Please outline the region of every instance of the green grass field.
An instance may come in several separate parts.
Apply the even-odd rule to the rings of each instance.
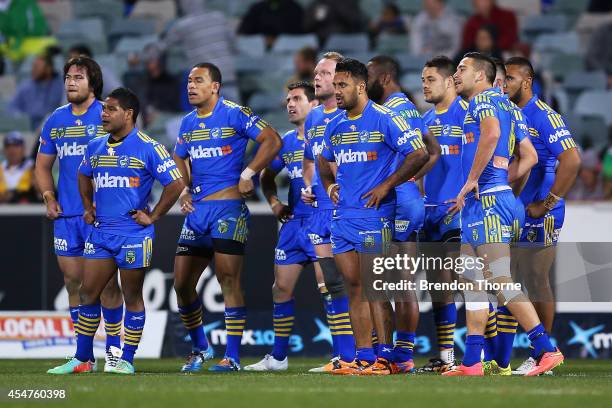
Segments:
[[[46,370],[61,361],[55,360],[0,360],[0,406],[54,406],[89,407],[229,407],[345,407],[378,406],[419,407],[511,407],[612,407],[612,363],[608,361],[573,360],[556,370],[555,375],[535,378],[507,377],[460,378],[444,378],[433,375],[399,375],[379,377],[336,376],[306,373],[307,369],[317,365],[322,360],[294,358],[290,362],[290,370],[282,373],[254,373],[214,374],[204,371],[200,374],[184,375],[177,372],[183,360],[175,359],[153,360],[136,360],[137,375],[128,377],[98,373],[89,375],[53,376],[45,374]],[[9,401],[5,394],[11,389],[66,389],[67,399],[59,401]],[[242,364],[249,364],[253,360],[245,359]],[[417,365],[426,362],[418,359]]]

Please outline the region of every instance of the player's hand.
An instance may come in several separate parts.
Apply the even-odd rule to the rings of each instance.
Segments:
[[[366,203],[365,207],[370,208],[375,206],[378,210],[380,204],[389,193],[390,188],[386,183],[382,183],[371,190],[361,197],[363,199],[369,198],[368,202]]]
[[[526,208],[527,215],[530,217],[535,219],[540,218],[545,216],[549,211],[544,205],[544,200],[540,200],[529,204]]]
[[[48,198],[46,201],[46,215],[50,220],[54,220],[60,217],[62,213],[62,211],[61,207],[57,201],[53,198]]]
[[[340,188],[338,184],[332,184],[330,191],[328,188],[328,192],[331,200],[334,204],[335,205],[337,205],[339,200],[339,192]]]
[[[290,208],[286,205],[279,201],[276,201],[271,207],[272,211],[279,221],[283,222],[284,223],[286,222],[293,217],[293,215]]]
[[[245,180],[245,179],[241,177],[239,181],[238,188],[241,195],[244,198],[250,197],[254,192],[254,184],[252,180],[252,179]]]
[[[137,210],[135,214],[132,215],[132,219],[137,223],[140,225],[144,226],[148,226],[153,224],[155,220],[146,212],[141,210]]]
[[[464,185],[458,195],[455,199],[447,200],[446,203],[454,203],[454,205],[449,208],[447,212],[452,215],[454,215],[458,212],[462,210],[465,205],[465,196],[469,193],[473,191],[477,200],[479,200],[478,180],[468,180]]]
[[[193,212],[195,210],[193,206],[192,197],[192,195],[188,192],[183,192],[179,198],[181,213],[186,214]]]
[[[301,190],[301,198],[304,203],[311,205],[315,202],[316,198],[316,197],[312,192],[312,188],[310,185],[309,187],[303,188]]]
[[[95,221],[96,216],[96,212],[95,207],[90,208],[92,209],[86,209],[84,212],[83,217],[85,222],[90,225],[94,223]]]

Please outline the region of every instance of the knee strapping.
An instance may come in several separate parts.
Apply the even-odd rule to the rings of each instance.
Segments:
[[[465,306],[466,310],[471,311],[476,311],[486,309],[488,310],[489,306],[488,298],[486,292],[482,291],[469,291],[464,291],[465,302]]]
[[[323,273],[324,282],[327,289],[332,298],[336,298],[346,296],[346,292],[343,278],[341,274],[338,270],[333,258],[319,258],[318,261]]]

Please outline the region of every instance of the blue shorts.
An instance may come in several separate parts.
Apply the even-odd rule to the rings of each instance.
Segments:
[[[526,214],[525,211],[525,206],[520,198],[516,198],[515,215],[513,226],[513,233],[512,242],[519,242],[521,236],[525,221]]]
[[[92,229],[92,225],[86,223],[82,216],[63,217],[59,218],[54,221],[54,246],[56,255],[60,256],[75,257],[79,257],[83,256],[83,252],[86,240]]]
[[[135,269],[149,267],[151,263],[151,259],[153,242],[153,236],[128,237],[105,233],[96,228],[93,228],[85,244],[83,256],[88,259],[106,259],[113,258],[118,268],[123,269]]]
[[[338,254],[354,250],[358,252],[367,253],[378,253],[382,254],[387,252],[393,235],[393,222],[391,218],[386,218],[376,217],[374,218],[336,219],[332,220],[331,227],[331,245],[333,254]]]
[[[309,224],[310,217],[301,217],[292,219],[283,224],[280,228],[278,242],[275,251],[275,265],[281,265],[302,264],[316,261],[316,257],[313,246],[310,240],[306,229]]]
[[[553,246],[557,244],[560,231],[564,223],[565,207],[564,203],[559,203],[556,207],[542,218],[536,219],[530,217],[525,214],[525,219],[523,228],[520,239],[520,243],[532,243],[545,246]]]
[[[309,224],[307,228],[308,237],[313,245],[329,244],[331,235],[330,226],[332,221],[334,209],[315,209],[309,220]]]
[[[396,209],[393,241],[405,242],[416,239],[416,233],[422,228],[425,216],[424,201],[420,198],[407,201],[398,201],[396,205]]]
[[[446,241],[454,237],[459,238],[461,229],[461,217],[459,213],[452,215],[448,213],[448,210],[453,204],[442,204],[444,205],[430,206],[425,206],[424,237],[424,242],[439,242]],[[456,234],[452,232],[456,230]]]
[[[193,202],[194,211],[186,215],[178,243],[180,245],[211,248],[211,239],[223,239],[236,241],[241,243],[245,243],[248,235],[249,211],[245,203],[241,200],[212,200],[208,201],[199,201]]]
[[[515,217],[516,205],[516,200],[514,195],[510,189],[498,192],[480,194],[480,199],[476,200],[473,195],[467,198],[461,215],[462,229],[462,243],[466,243],[476,247],[484,244],[495,243],[510,243],[512,238],[512,229]]]

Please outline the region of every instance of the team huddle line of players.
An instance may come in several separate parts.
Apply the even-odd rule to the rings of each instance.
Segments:
[[[155,222],[178,201],[185,218],[174,260],[175,288],[180,316],[193,345],[182,372],[198,372],[214,354],[203,330],[203,308],[195,286],[212,259],[225,302],[226,354],[208,371],[233,372],[241,370],[239,351],[247,315],[240,279],[250,214],[243,200],[254,192],[253,176],[260,173],[263,194],[282,224],[275,253],[273,325],[275,336],[272,352],[246,371],[287,370],[289,341],[295,318],[293,291],[303,267],[312,261],[332,338],[332,360],[309,371],[335,374],[384,375],[414,372],[413,352],[419,312],[415,291],[406,291],[401,299],[363,301],[363,275],[374,257],[394,251],[416,257],[418,241],[439,243],[445,256],[465,258],[463,265],[477,265],[469,259],[486,259],[483,267],[466,268],[462,279],[512,283],[510,244],[512,239],[538,246],[538,252],[512,253],[512,263],[527,261],[530,272],[546,282],[563,218],[564,198],[575,178],[581,158],[562,118],[532,92],[533,70],[528,60],[514,57],[504,64],[478,53],[466,54],[457,68],[447,57],[434,57],[423,66],[423,97],[435,106],[422,117],[398,85],[399,66],[392,57],[378,55],[365,64],[330,51],[316,65],[313,85],[302,81],[288,86],[287,101],[288,120],[296,127],[282,137],[251,110],[220,97],[221,71],[211,63],[195,64],[188,76],[188,98],[195,109],[182,119],[173,154],[134,126],[139,112],[139,99],[127,88],[117,88],[101,103],[102,76],[97,62],[85,57],[72,58],[64,68],[66,95],[70,103],[57,109],[43,125],[35,173],[54,227],[55,250],[65,279],[78,346],[73,359],[48,371],[52,374],[90,373],[96,370],[92,341],[103,317],[106,334],[105,373],[134,374],[133,361],[146,321],[142,291],[145,269],[150,266]],[[522,292],[508,289],[497,292],[497,310],[484,291],[464,291],[467,327],[466,351],[461,365],[455,366],[454,335],[457,313],[452,292],[435,293],[433,305],[440,354],[417,371],[441,373],[446,376],[495,374],[510,375],[510,353],[518,325],[529,334],[532,355],[514,373],[531,376],[546,373],[563,362],[563,355],[549,340],[555,308],[552,302],[531,303]],[[287,205],[278,198],[275,177],[285,167],[291,180]],[[429,281],[449,282],[454,279],[452,270],[427,271]],[[155,179],[163,185],[161,197],[152,209],[147,202]],[[244,167],[244,154],[249,138],[259,145],[253,160]],[[57,157],[61,166],[56,197],[51,169]],[[534,291],[550,291],[550,286],[540,285]],[[119,342],[123,322],[124,345]]]

